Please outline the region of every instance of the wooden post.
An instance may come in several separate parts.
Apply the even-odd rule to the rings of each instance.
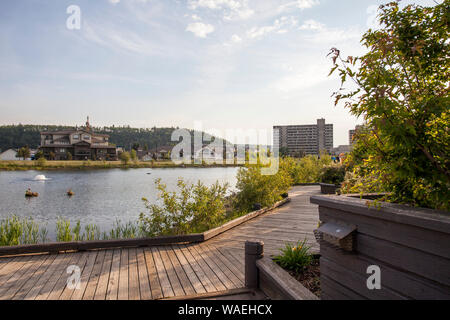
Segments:
[[[254,289],[258,288],[258,270],[255,262],[263,257],[264,245],[263,241],[256,242],[246,241],[245,246],[245,287]]]

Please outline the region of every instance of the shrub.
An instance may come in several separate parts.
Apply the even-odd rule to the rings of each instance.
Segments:
[[[358,117],[363,116],[367,124],[368,131],[357,137],[358,147],[350,161],[355,175],[362,181],[370,181],[372,185],[392,194],[387,198],[390,201],[437,209],[450,210],[450,186],[450,122],[448,108],[450,102],[448,87],[450,64],[448,9],[448,0],[431,7],[409,5],[401,10],[395,1],[380,7],[379,18],[383,28],[367,31],[361,41],[368,49],[366,54],[361,57],[342,58],[340,51],[334,47],[331,52],[333,64],[332,73],[337,70],[341,79],[341,87],[335,94],[336,104],[342,101],[352,114]],[[351,86],[343,85],[351,81]]]
[[[133,162],[137,163],[138,161],[137,153],[135,149],[132,149],[130,153],[130,157]]]
[[[35,156],[35,160],[37,160],[44,157],[44,154],[42,150],[40,150],[36,152]]]
[[[37,158],[39,159],[35,161],[37,162],[35,162],[37,166],[42,167],[44,167],[46,165],[47,161],[45,158],[46,157],[41,156],[43,157]]]
[[[280,165],[278,172],[273,175],[263,175],[261,172],[261,165],[252,165],[238,169],[236,187],[238,191],[236,197],[236,201],[235,205],[236,209],[242,212],[247,212],[252,211],[254,205],[259,204],[263,207],[271,206],[276,202],[282,199],[281,194],[287,193],[292,184],[292,179],[288,171],[286,166]]]
[[[288,157],[280,159],[280,167],[285,168],[289,173],[293,181],[293,184],[312,183],[318,183],[320,180],[320,174],[323,167],[332,164],[331,156],[323,153],[319,156],[310,155],[306,156],[300,159],[296,159]]]
[[[302,272],[303,270],[311,264],[312,259],[312,255],[310,252],[310,246],[307,245],[307,241],[305,238],[303,241],[299,241],[296,246],[292,247],[290,244],[286,244],[285,249],[280,249],[281,253],[280,255],[274,257],[273,260],[277,263],[283,268],[298,273]]]
[[[143,234],[147,236],[170,235],[176,235],[202,232],[217,226],[226,220],[226,212],[225,208],[226,196],[228,185],[221,185],[217,182],[209,188],[199,181],[197,184],[187,184],[181,179],[178,180],[177,186],[180,191],[169,192],[166,185],[162,183],[160,179],[155,180],[156,187],[159,191],[159,197],[162,201],[161,205],[149,203],[147,199],[143,198],[146,207],[149,211],[148,215],[141,213],[139,218]]]
[[[330,166],[323,167],[320,174],[320,182],[324,183],[333,184],[337,185],[342,183],[344,181],[345,175],[345,167],[341,165],[334,165]]]
[[[119,155],[120,161],[121,159],[122,164],[126,165],[130,162],[131,158],[131,156],[129,152],[123,152]]]

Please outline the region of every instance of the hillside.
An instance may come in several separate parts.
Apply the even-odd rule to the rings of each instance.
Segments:
[[[110,135],[110,142],[119,146],[129,149],[136,143],[142,148],[153,149],[162,146],[172,146],[177,143],[171,141],[171,134],[176,128],[132,128],[128,126],[123,126],[119,127],[114,126],[110,127],[94,127],[94,132]],[[31,148],[37,148],[40,143],[40,131],[53,131],[71,129],[75,127],[48,125],[8,125],[0,126],[0,150],[5,150],[9,148],[18,148],[27,145]]]

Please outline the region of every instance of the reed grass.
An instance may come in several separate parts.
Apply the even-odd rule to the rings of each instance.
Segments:
[[[24,218],[14,215],[1,220],[0,221],[0,246],[9,246],[42,243],[47,241],[48,230],[44,227],[40,227],[39,224],[30,218]]]

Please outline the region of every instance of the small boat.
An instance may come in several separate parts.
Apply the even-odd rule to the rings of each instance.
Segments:
[[[73,196],[74,194],[75,193],[71,190],[68,190],[67,193],[68,196]]]

